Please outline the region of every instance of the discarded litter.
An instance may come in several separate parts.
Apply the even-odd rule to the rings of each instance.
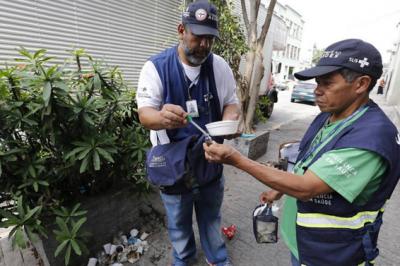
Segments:
[[[222,227],[221,229],[222,233],[226,236],[228,240],[230,240],[234,237],[236,232],[237,232],[237,228],[236,225],[233,224],[227,227]]]
[[[144,232],[143,232],[140,237],[141,240],[145,240],[149,235],[148,233]]]
[[[130,232],[130,236],[132,237],[136,237],[138,235],[139,231],[138,230],[134,228],[134,230],[133,228]]]
[[[98,260],[95,258],[90,258],[88,263],[87,266],[96,266]]]
[[[133,264],[138,261],[143,254],[148,250],[149,246],[148,242],[144,240],[151,234],[143,230],[142,232],[135,228],[129,231],[130,236],[129,238],[121,232],[115,237],[113,239],[112,243],[107,243],[103,245],[103,251],[98,252],[97,258],[90,258],[87,265],[89,266],[93,266],[97,265],[102,266],[123,266],[123,263],[128,262]],[[140,238],[138,237],[140,233]]]
[[[128,242],[127,240],[128,245],[132,245],[136,244],[139,240],[138,238],[134,237],[131,236],[128,240]]]

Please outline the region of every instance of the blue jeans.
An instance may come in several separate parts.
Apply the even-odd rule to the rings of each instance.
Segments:
[[[173,265],[186,266],[189,260],[194,258],[196,254],[196,248],[194,234],[192,226],[193,205],[195,210],[199,231],[201,245],[208,261],[218,265],[225,265],[228,261],[226,248],[220,232],[221,222],[221,214],[220,209],[223,201],[224,183],[224,179],[222,178],[212,184],[199,189],[201,190],[195,200],[193,193],[174,195],[170,195],[161,193],[161,197],[165,207],[168,220],[168,229],[169,237],[173,247],[173,256],[174,258]]]

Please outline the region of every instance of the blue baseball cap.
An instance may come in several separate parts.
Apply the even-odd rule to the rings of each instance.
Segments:
[[[381,55],[379,51],[371,44],[358,39],[346,39],[332,44],[326,48],[316,66],[296,73],[293,75],[300,80],[306,80],[325,75],[343,68],[347,68],[359,73],[365,74],[377,79],[382,75],[382,68],[383,68]]]
[[[182,14],[182,23],[188,26],[191,32],[196,35],[212,35],[219,38],[218,25],[218,21],[217,10],[215,6],[207,1],[202,0],[198,0],[189,4],[187,8]]]

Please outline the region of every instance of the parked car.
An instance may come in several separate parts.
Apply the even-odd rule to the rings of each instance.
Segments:
[[[291,102],[295,102],[296,100],[301,101],[310,102],[314,104],[315,104],[315,96],[314,91],[317,85],[315,82],[309,82],[311,81],[307,82],[298,82],[293,88],[293,90],[291,96]]]
[[[275,84],[275,88],[278,90],[282,91],[290,89],[289,88],[288,83],[285,81],[281,82],[277,82],[279,83]]]

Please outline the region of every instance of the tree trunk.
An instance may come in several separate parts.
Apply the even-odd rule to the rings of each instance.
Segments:
[[[257,40],[257,22],[260,0],[249,0],[249,17],[245,7],[245,0],[241,1],[245,25],[248,32],[248,42],[249,50],[246,55],[246,63],[244,75],[245,83],[245,87],[241,89],[242,116],[241,121],[242,128],[245,133],[252,133],[253,119],[258,99],[261,81],[264,75],[263,52],[264,45],[267,33],[269,29],[273,14],[273,10],[277,1],[278,0],[271,0],[267,11],[267,15],[263,24],[261,34]]]
[[[247,110],[246,114],[246,118],[244,120],[244,128],[245,132],[252,132],[253,120],[254,115],[255,113],[256,105],[258,100],[258,96],[260,88],[260,84],[264,74],[263,56],[262,51],[257,51],[256,56],[254,60],[253,67],[254,69],[252,79],[252,86],[250,87],[249,94],[249,98]]]

